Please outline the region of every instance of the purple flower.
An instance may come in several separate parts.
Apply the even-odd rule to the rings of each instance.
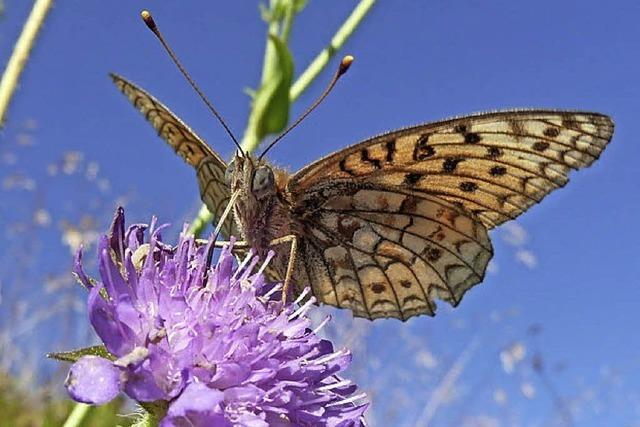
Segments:
[[[259,260],[250,253],[236,269],[230,247],[223,249],[215,266],[210,269],[206,263],[210,245],[198,245],[192,236],[182,234],[176,247],[163,244],[154,220],[149,227],[141,224],[131,226],[125,231],[123,210],[118,209],[110,234],[101,238],[98,247],[100,282],[90,280],[82,270],[81,253],[76,258],[75,272],[89,290],[88,307],[91,324],[115,360],[85,355],[72,366],[66,384],[71,397],[78,401],[97,404],[105,403],[122,391],[138,402],[164,402],[168,409],[160,426],[207,425],[285,426],[298,425],[359,426],[368,403],[362,403],[365,395],[356,393],[356,386],[338,376],[351,362],[351,354],[345,350],[335,351],[331,343],[318,337],[305,314],[314,301],[312,296],[298,309],[294,305],[286,307],[269,297],[281,288],[278,284],[267,291],[261,272],[273,255],[254,273]]]

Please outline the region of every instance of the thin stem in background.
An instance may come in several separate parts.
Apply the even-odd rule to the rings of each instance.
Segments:
[[[291,88],[290,93],[290,98],[293,103],[301,95],[317,77],[326,66],[331,58],[339,51],[362,21],[376,2],[376,0],[362,0],[354,9],[351,14],[335,34],[326,48],[321,51],[306,69],[294,83]]]
[[[480,337],[477,335],[471,339],[471,340],[445,375],[431,395],[420,416],[414,425],[424,427],[429,426],[440,405],[446,400],[447,394],[454,386],[475,351],[480,343]]]
[[[24,26],[21,34],[16,44],[0,81],[0,128],[4,124],[6,113],[13,94],[17,86],[19,78],[26,63],[31,49],[33,46],[38,32],[42,25],[54,0],[36,0],[31,12]]]
[[[81,403],[76,403],[72,411],[68,417],[62,427],[78,427],[83,425],[82,422],[91,409],[92,407],[89,405]]]

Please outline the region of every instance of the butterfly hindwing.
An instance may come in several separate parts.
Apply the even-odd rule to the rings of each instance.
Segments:
[[[147,119],[158,133],[174,150],[181,157],[196,170],[201,198],[214,217],[214,222],[219,218],[227,205],[230,198],[230,193],[224,177],[227,164],[188,126],[159,101],[142,89],[116,74],[110,74],[113,81],[118,88]],[[228,216],[221,230],[224,235],[228,237],[232,235],[240,236],[233,218]]]
[[[335,153],[308,166],[293,176],[289,187],[293,193],[302,191],[320,180],[351,179],[413,189],[435,195],[461,205],[490,228],[518,216],[553,190],[566,184],[569,170],[589,166],[600,154],[612,136],[613,122],[606,116],[595,113],[523,110],[480,114],[407,128],[376,137]]]
[[[298,215],[305,231],[300,247],[302,277],[311,285],[315,296],[324,303],[353,310],[354,315],[371,319],[382,317],[393,317],[405,320],[414,315],[425,314],[434,315],[436,297],[456,306],[469,288],[482,280],[488,262],[492,255],[492,247],[485,227],[451,203],[426,194],[374,184],[343,181],[315,187],[300,200]]]

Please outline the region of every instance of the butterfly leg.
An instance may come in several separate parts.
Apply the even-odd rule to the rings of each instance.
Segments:
[[[283,306],[286,305],[286,302],[293,274],[293,270],[295,266],[296,261],[297,251],[298,237],[292,234],[285,236],[272,240],[269,244],[269,246],[274,246],[287,243],[290,243],[290,254],[289,258],[282,291],[282,298]]]
[[[251,245],[245,241],[234,241],[231,251],[236,257],[238,261],[241,259],[242,253],[239,254],[235,251],[239,250],[243,250],[250,249]],[[215,248],[224,248],[232,243],[229,241],[217,241],[213,244]]]
[[[244,241],[235,241],[233,244],[233,249],[246,249],[250,248],[250,246],[248,242]],[[213,245],[217,248],[222,248],[231,244],[231,242],[229,241],[216,241]]]

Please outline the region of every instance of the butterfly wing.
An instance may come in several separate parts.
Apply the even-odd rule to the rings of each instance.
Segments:
[[[178,155],[195,168],[199,186],[201,198],[209,210],[214,216],[214,222],[219,219],[230,199],[230,192],[225,180],[226,163],[191,129],[165,106],[145,91],[122,77],[115,74],[109,74],[117,87],[146,118],[158,133],[160,137],[168,143]],[[221,230],[225,236],[240,235],[232,217],[228,216]]]
[[[435,297],[457,305],[468,288],[482,280],[486,266],[492,255],[492,249],[486,228],[468,214],[451,203],[431,195],[391,186],[343,180],[324,185],[319,185],[302,197],[294,213],[304,231],[300,243],[299,281],[310,284],[316,297],[324,303],[353,310],[355,316],[370,318],[393,317],[405,320],[414,315],[423,314],[435,315]]]
[[[609,117],[595,113],[548,111],[541,110],[485,113],[412,127],[378,136],[328,156],[304,168],[290,179],[288,190],[294,203],[294,213],[303,228],[302,258],[317,260],[304,273],[318,298],[327,304],[351,308],[356,316],[405,318],[424,313],[433,315],[434,296],[457,305],[465,291],[481,281],[492,251],[486,230],[518,216],[553,190],[567,184],[569,170],[589,166],[600,154],[612,136],[613,124]]]

